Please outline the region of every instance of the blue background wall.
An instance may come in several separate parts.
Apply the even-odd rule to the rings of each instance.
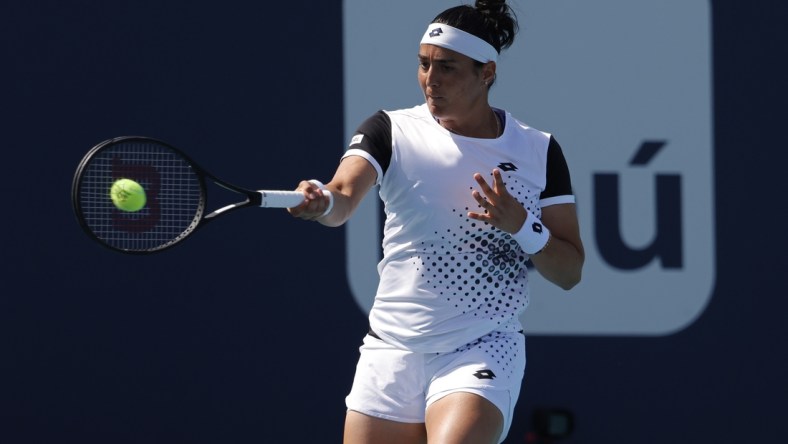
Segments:
[[[180,1],[7,1],[0,4],[1,149],[4,161],[0,309],[0,442],[163,443],[341,442],[344,402],[367,321],[352,301],[345,277],[344,231],[293,219],[281,210],[249,210],[217,222],[174,250],[147,258],[116,254],[89,241],[74,219],[69,196],[72,174],[83,154],[97,142],[117,135],[138,134],[161,138],[181,148],[219,176],[252,188],[293,188],[302,177],[329,178],[343,149],[341,1],[288,3]],[[703,316],[685,331],[659,338],[530,337],[527,377],[508,443],[524,443],[532,412],[539,407],[566,407],[576,414],[576,430],[569,443],[785,442],[784,419],[788,394],[786,351],[785,219],[782,195],[785,106],[786,5],[778,1],[743,2],[712,1],[718,275],[715,293]]]

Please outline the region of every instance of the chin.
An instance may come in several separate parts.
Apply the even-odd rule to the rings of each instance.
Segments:
[[[435,117],[441,120],[444,116],[444,112],[443,114],[442,109],[440,106],[436,106],[432,101],[428,100],[427,102],[428,108],[431,114]]]

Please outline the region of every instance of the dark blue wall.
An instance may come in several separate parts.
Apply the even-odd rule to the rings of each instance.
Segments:
[[[158,137],[180,147],[219,176],[252,188],[291,188],[303,177],[329,178],[343,148],[341,0],[301,4],[265,2],[7,0],[0,5],[1,150],[6,169],[2,182],[2,289],[0,293],[0,442],[7,443],[318,443],[340,443],[345,399],[366,321],[353,301],[345,279],[344,231],[292,219],[282,210],[251,210],[217,222],[174,250],[147,258],[116,254],[89,241],[74,220],[69,197],[72,174],[85,151],[103,139],[128,133]],[[577,417],[573,443],[722,443],[785,442],[786,384],[786,236],[783,198],[785,101],[786,3],[777,1],[712,1],[718,273],[715,294],[701,318],[685,331],[662,338],[530,337],[527,377],[508,443],[524,443],[533,410],[540,407],[568,407]]]

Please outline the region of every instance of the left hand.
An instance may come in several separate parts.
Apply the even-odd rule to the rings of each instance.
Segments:
[[[512,196],[506,188],[500,170],[494,168],[492,172],[493,176],[492,188],[480,173],[475,173],[474,178],[479,185],[482,193],[476,190],[471,191],[473,197],[485,211],[481,212],[468,212],[468,217],[472,219],[487,222],[497,228],[509,233],[516,233],[521,229],[527,217],[527,212],[523,205]]]

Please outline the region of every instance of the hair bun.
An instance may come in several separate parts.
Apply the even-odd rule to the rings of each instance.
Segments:
[[[475,4],[475,8],[480,12],[486,14],[496,16],[507,11],[507,6],[505,0],[476,0]]]
[[[518,29],[517,18],[509,5],[503,0],[476,0],[475,5],[465,4],[449,8],[440,13],[433,19],[432,23],[443,23],[476,36],[492,45],[498,53],[512,45]]]

